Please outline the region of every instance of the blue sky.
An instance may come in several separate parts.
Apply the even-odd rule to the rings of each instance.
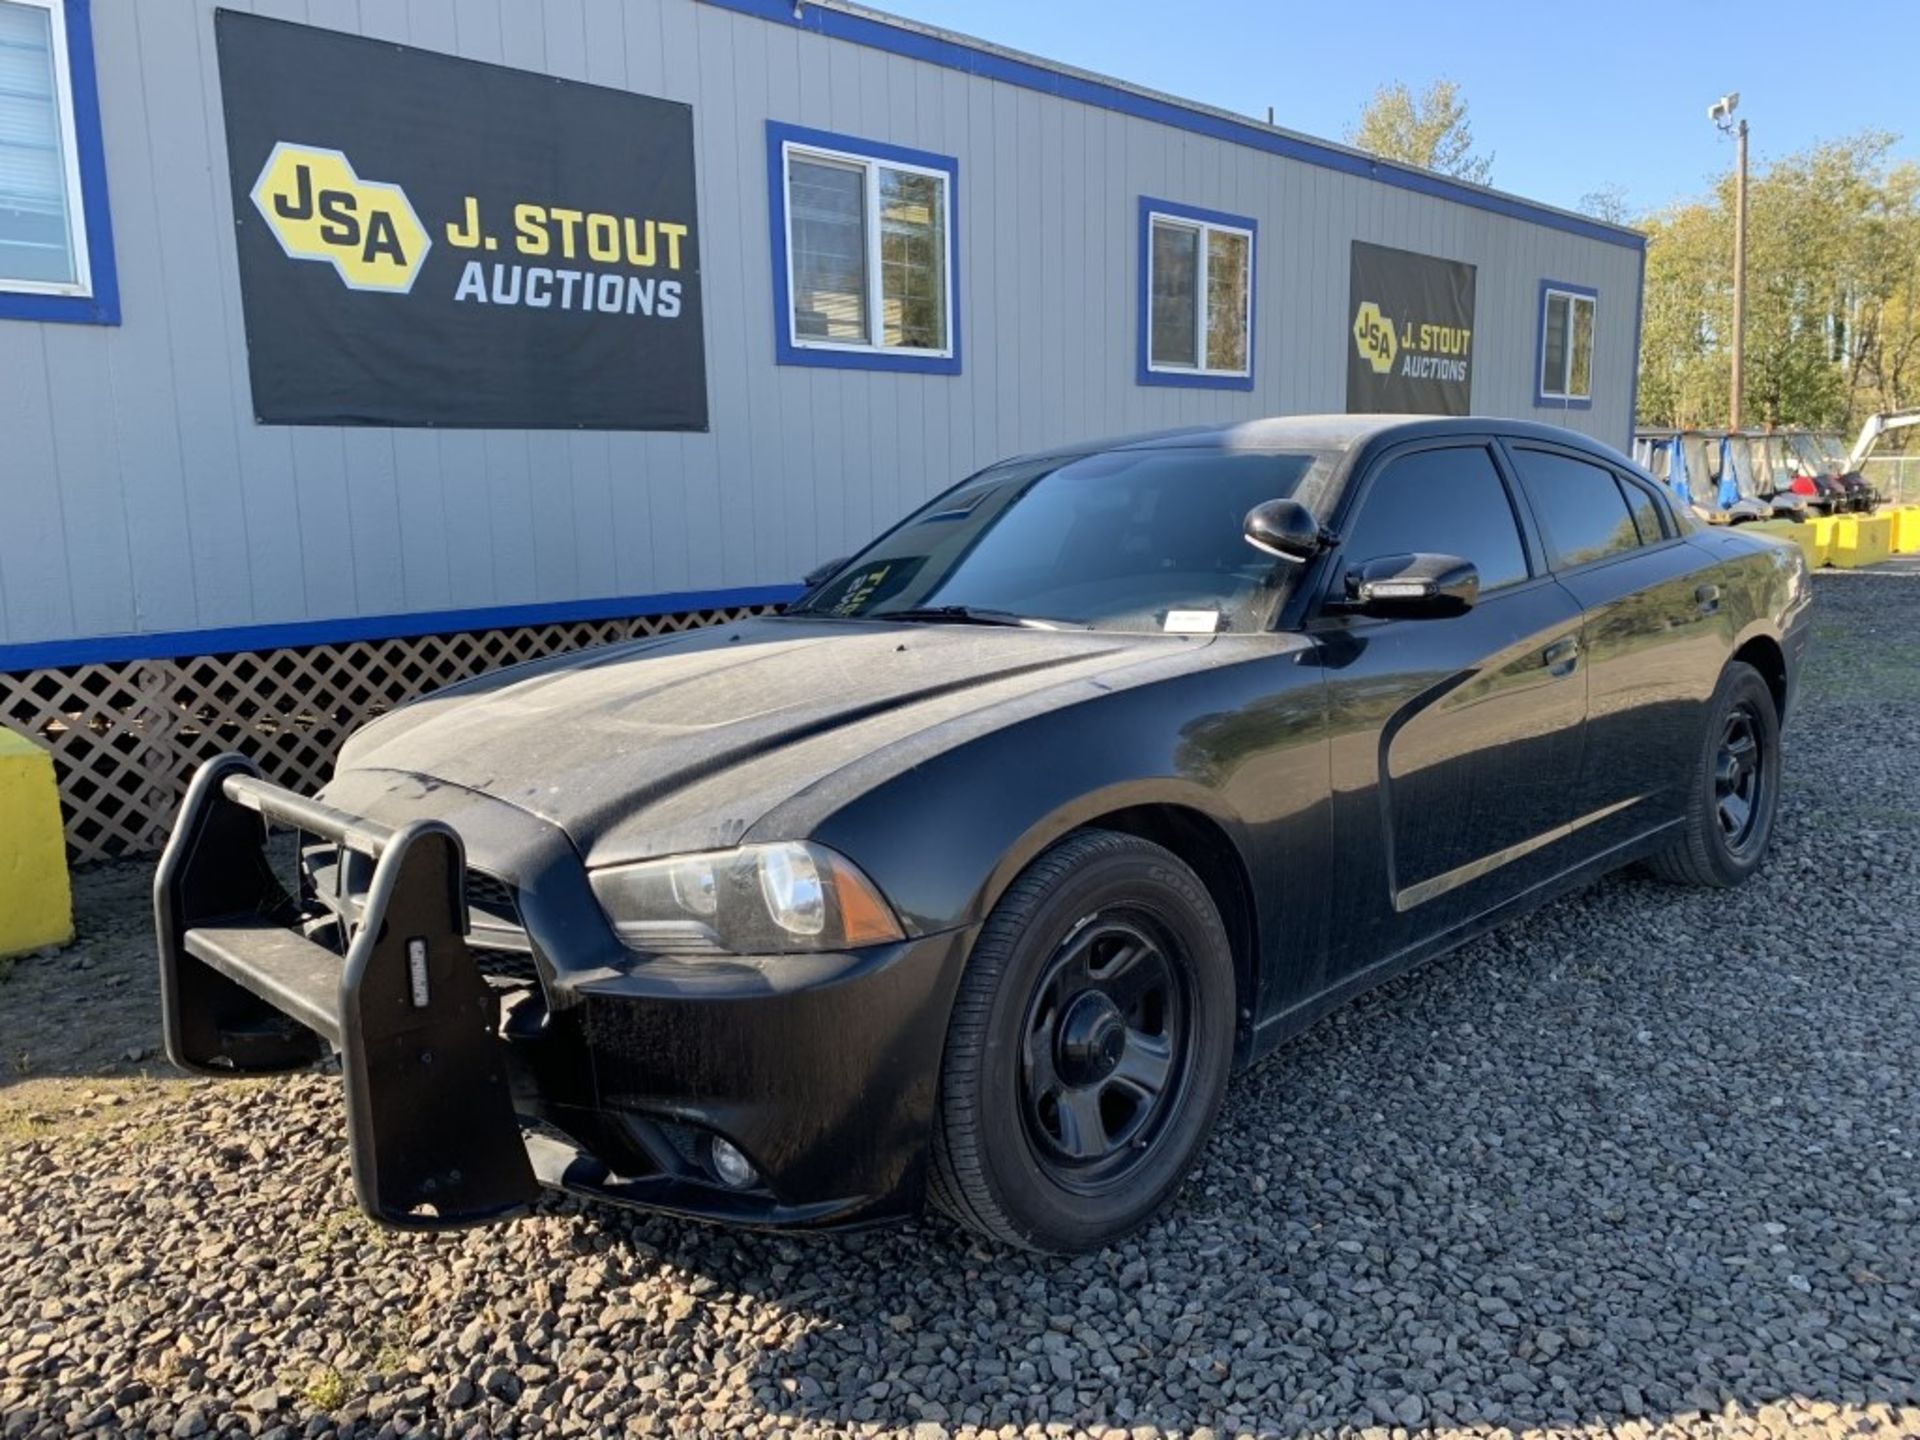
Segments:
[[[1920,89],[1903,78],[1920,45],[1920,2],[1908,0],[1753,0],[1737,6],[1690,0],[1631,0],[1569,8],[1509,0],[1471,0],[1453,5],[1372,0],[870,0],[888,11],[1263,119],[1272,104],[1277,124],[1337,140],[1379,82],[1403,79],[1417,89],[1439,76],[1459,81],[1469,102],[1477,146],[1494,154],[1493,184],[1528,197],[1573,208],[1587,192],[1619,185],[1635,212],[1701,193],[1732,163],[1732,147],[1705,118],[1708,105],[1725,91],[1739,90],[1756,163],[1871,127],[1904,136],[1895,153],[1920,160]]]

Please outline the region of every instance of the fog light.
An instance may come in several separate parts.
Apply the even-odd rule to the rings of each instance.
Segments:
[[[744,1189],[753,1186],[759,1178],[755,1169],[742,1152],[724,1138],[712,1137],[709,1146],[709,1155],[711,1166],[718,1179],[729,1188]]]

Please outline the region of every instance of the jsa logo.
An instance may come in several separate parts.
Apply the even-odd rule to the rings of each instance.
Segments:
[[[1375,303],[1370,300],[1362,303],[1356,313],[1353,332],[1359,355],[1369,364],[1376,374],[1387,374],[1392,368],[1398,350],[1392,322],[1383,315]]]
[[[341,151],[280,142],[274,147],[250,195],[285,252],[292,258],[329,262],[349,288],[403,294],[410,291],[432,242],[399,185],[361,180]]]

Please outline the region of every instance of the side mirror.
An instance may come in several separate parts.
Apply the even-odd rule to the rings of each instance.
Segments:
[[[846,565],[851,556],[841,556],[823,563],[803,575],[801,584],[810,590],[825,582]]]
[[[1386,618],[1444,618],[1465,613],[1477,600],[1479,581],[1476,567],[1469,561],[1450,555],[1420,553],[1377,558],[1348,566],[1345,579],[1347,604],[1344,608],[1363,614]]]
[[[1243,536],[1250,545],[1263,552],[1293,563],[1303,563],[1318,554],[1325,544],[1324,532],[1309,511],[1297,501],[1275,498],[1257,505],[1243,519]]]

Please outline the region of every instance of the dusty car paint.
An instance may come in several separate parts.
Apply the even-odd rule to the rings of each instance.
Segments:
[[[522,1113],[563,1130],[580,1149],[541,1178],[618,1199],[763,1224],[855,1223],[917,1209],[947,1012],[975,931],[1013,877],[1062,835],[1094,822],[1176,841],[1209,885],[1237,950],[1240,1060],[1254,1059],[1345,997],[1666,839],[1720,668],[1737,652],[1756,657],[1789,695],[1805,635],[1806,577],[1794,552],[1729,531],[1701,533],[1662,501],[1667,539],[1559,574],[1538,574],[1449,619],[1377,619],[1328,612],[1339,550],[1301,566],[1270,634],[1149,635],[777,617],[603,648],[504,671],[409,706],[355,737],[323,799],[392,826],[429,816],[458,832],[470,867],[514,891],[541,985],[501,1020]],[[816,840],[859,866],[899,914],[906,939],[849,955],[632,959],[593,902],[585,872],[602,865],[767,840]],[[1507,445],[1517,438],[1626,468],[1623,459],[1568,432],[1511,422],[1365,419],[1267,423],[1267,444],[1334,439],[1346,448],[1325,486],[1332,531],[1392,455],[1434,441],[1486,443],[1517,489]],[[732,1136],[766,1175],[765,1192],[737,1195],[680,1174],[641,1175],[655,1121]],[[1230,431],[1183,433],[1180,443],[1248,443]],[[1533,518],[1519,520],[1535,562],[1545,551]]]

